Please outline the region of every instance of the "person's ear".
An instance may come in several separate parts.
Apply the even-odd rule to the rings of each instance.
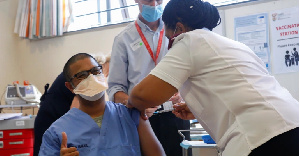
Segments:
[[[176,31],[180,33],[184,33],[189,31],[187,27],[180,22],[177,22],[176,25],[177,30]]]
[[[65,86],[73,93],[75,93],[73,91],[74,89],[70,82],[65,82]]]

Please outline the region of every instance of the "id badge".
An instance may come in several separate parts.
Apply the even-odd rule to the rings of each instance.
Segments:
[[[140,38],[138,39],[132,43],[130,45],[133,51],[135,51],[143,45],[143,43],[141,39]]]

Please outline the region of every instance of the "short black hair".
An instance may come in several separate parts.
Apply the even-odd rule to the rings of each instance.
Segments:
[[[70,70],[70,65],[78,61],[79,60],[85,59],[86,58],[90,58],[94,59],[97,64],[99,65],[99,64],[94,57],[89,54],[85,53],[79,53],[74,55],[66,62],[65,66],[64,64],[63,73],[66,80],[67,81],[69,82],[72,76],[71,77]]]
[[[176,28],[176,23],[179,22],[192,29],[192,30],[197,29],[207,28],[211,30],[221,23],[221,19],[218,11],[216,7],[207,2],[203,2],[202,0],[170,0],[167,4],[164,10],[162,17],[162,19],[167,28],[174,29]]]

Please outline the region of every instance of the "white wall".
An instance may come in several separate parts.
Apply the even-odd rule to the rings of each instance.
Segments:
[[[18,38],[18,35],[13,33],[14,23],[18,2],[18,0],[0,0],[0,55],[1,53],[0,62],[0,95],[8,83],[17,80],[21,81],[26,80],[37,86],[40,91],[43,92],[45,83],[52,83],[59,73],[61,72],[66,61],[73,55],[80,52],[93,53],[101,52],[106,53],[110,52],[114,38],[127,24],[118,25],[77,32],[78,33],[69,33],[62,37],[39,40],[31,40]],[[290,7],[299,6],[298,0],[280,0],[270,2],[258,3],[245,6],[237,6],[233,8],[220,8],[225,10],[225,20],[226,36],[234,40],[234,17],[242,16],[275,10]],[[282,85],[288,89],[295,98],[299,100],[299,73],[290,73],[288,74],[274,75]]]
[[[49,39],[37,40],[29,40],[25,39],[19,40],[22,51],[19,55],[20,59],[19,61],[22,66],[21,71],[25,79],[29,80],[39,88],[42,93],[43,91],[43,87],[47,82],[51,85],[53,81],[62,71],[64,65],[69,58],[74,54],[82,52],[94,54],[109,53],[111,49],[114,37],[124,28],[121,26],[117,26],[115,27],[106,27],[102,28],[97,31],[87,31],[74,34],[69,34],[65,36],[61,37],[57,37]]]
[[[17,7],[17,1],[12,0],[14,1],[0,1],[0,97],[5,91],[5,87],[6,89],[7,84],[11,84],[16,80],[21,80],[23,75],[22,75],[20,67],[21,65],[18,61],[20,52],[18,52],[18,44],[16,41],[18,37],[14,34],[12,33],[14,29],[14,21],[16,13]]]

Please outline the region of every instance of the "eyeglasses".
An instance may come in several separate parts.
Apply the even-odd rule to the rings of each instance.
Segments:
[[[73,81],[71,80],[75,78],[77,79],[80,80],[86,79],[90,74],[90,73],[94,75],[96,75],[102,73],[102,66],[100,65],[98,66],[92,68],[92,69],[80,72],[76,74],[72,77],[71,77],[69,82]]]

